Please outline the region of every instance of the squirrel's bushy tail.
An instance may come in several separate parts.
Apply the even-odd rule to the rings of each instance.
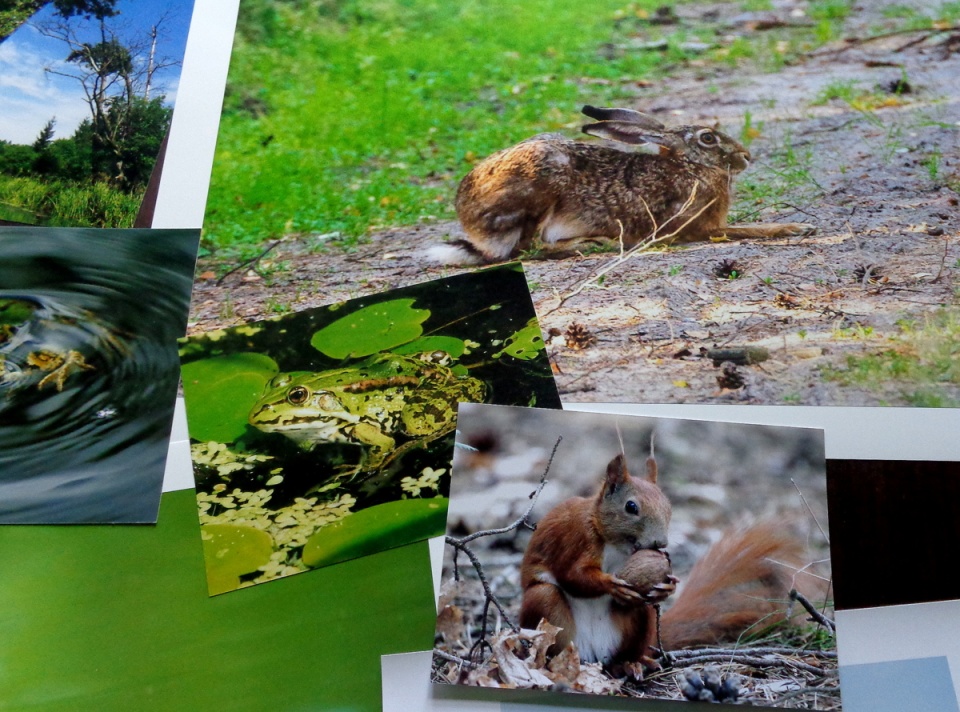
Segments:
[[[806,558],[806,547],[783,523],[765,522],[727,532],[694,566],[673,605],[664,613],[661,623],[662,642],[667,651],[690,646],[735,641],[744,633],[759,632],[768,626],[785,620],[790,589],[795,588],[812,596],[819,586],[813,576],[797,572],[809,562]]]

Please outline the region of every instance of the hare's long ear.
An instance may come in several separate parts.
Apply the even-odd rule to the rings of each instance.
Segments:
[[[598,123],[583,126],[582,131],[586,134],[622,143],[642,146],[647,145],[655,148],[655,152],[659,152],[658,146],[672,151],[679,152],[683,150],[683,142],[676,135],[669,133],[665,134],[655,130],[648,130],[636,124],[617,121],[602,121]]]
[[[594,107],[590,105],[585,105],[582,109],[582,113],[591,118],[603,121],[620,121],[633,124],[645,128],[653,130],[661,130],[665,128],[664,124],[652,116],[635,110],[620,108],[606,108]]]

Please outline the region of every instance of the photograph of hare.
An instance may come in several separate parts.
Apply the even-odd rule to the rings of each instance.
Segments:
[[[448,518],[433,669],[433,683],[680,700],[687,699],[800,709],[840,710],[832,616],[823,433],[815,430],[467,404],[461,407]]]
[[[730,0],[723,2],[525,0],[512,5],[385,0],[281,3],[274,0],[242,0],[204,225],[205,248],[192,312],[197,331],[349,298],[518,257],[522,258],[562,397],[569,402],[612,402],[960,406],[960,374],[954,356],[960,336],[960,311],[954,287],[960,263],[960,104],[958,92],[960,14],[954,1]]]

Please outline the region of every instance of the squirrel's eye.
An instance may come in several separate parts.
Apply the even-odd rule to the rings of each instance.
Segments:
[[[294,405],[301,405],[309,398],[309,390],[303,386],[295,386],[288,391],[287,398],[288,402]]]
[[[699,139],[700,142],[705,145],[715,145],[717,142],[717,138],[715,134],[709,131],[705,131],[700,134]]]
[[[639,509],[638,505],[635,501],[629,500],[625,506],[625,511],[632,515],[636,515],[639,513]]]

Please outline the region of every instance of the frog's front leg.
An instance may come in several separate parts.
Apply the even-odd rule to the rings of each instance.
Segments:
[[[46,351],[32,353],[27,356],[28,364],[48,373],[37,385],[37,389],[42,390],[46,385],[55,384],[58,392],[63,390],[66,380],[72,372],[79,370],[94,370],[93,366],[87,364],[82,354],[75,350],[71,350],[64,356]]]
[[[378,470],[383,464],[388,455],[394,450],[396,444],[394,438],[384,432],[375,424],[361,421],[349,427],[348,431],[352,440],[358,441],[367,447],[356,472]]]

